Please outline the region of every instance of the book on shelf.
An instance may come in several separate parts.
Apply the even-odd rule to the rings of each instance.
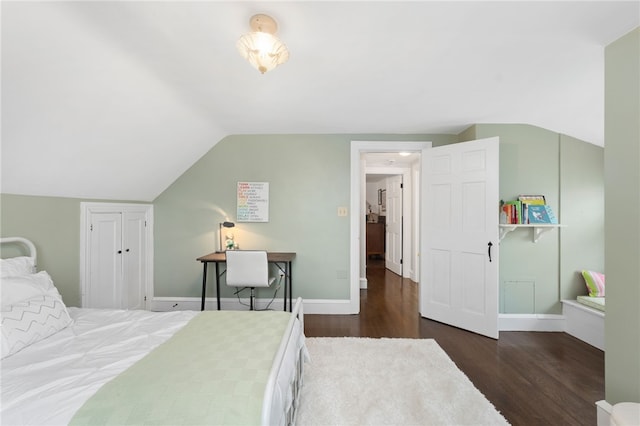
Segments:
[[[547,205],[529,205],[528,212],[528,219],[530,224],[548,224],[552,223],[550,218],[548,214]]]
[[[558,224],[558,221],[551,207],[551,206],[545,204],[544,206],[548,216],[551,224]]]
[[[507,201],[501,201],[500,219],[500,223],[505,224],[557,224],[558,222],[552,208],[546,204],[544,195],[520,195],[517,200]]]
[[[522,223],[522,202],[515,200],[517,201],[508,201],[503,204],[503,210],[506,212],[507,224],[518,224]]]
[[[518,200],[526,204],[542,205],[546,204],[546,201],[544,195],[518,195]]]

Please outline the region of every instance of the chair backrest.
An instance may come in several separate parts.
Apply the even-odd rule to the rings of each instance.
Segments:
[[[270,284],[267,255],[266,251],[240,250],[229,250],[225,252],[226,256],[226,281],[227,285],[237,287],[241,286],[248,287],[268,287]]]

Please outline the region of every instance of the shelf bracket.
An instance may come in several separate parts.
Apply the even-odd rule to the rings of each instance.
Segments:
[[[550,227],[533,227],[533,243],[537,243],[542,234],[549,231],[554,228]]]
[[[503,241],[502,240],[509,232],[511,232],[516,229],[516,226],[514,226],[500,225],[499,230],[499,241]]]
[[[556,228],[563,227],[563,225],[555,224],[501,224],[499,226],[499,242],[509,233],[513,231],[518,228],[532,228],[532,234],[533,242],[537,243],[541,236],[545,233],[551,230]]]

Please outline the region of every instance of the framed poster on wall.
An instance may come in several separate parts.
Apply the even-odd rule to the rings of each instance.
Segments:
[[[237,182],[237,214],[236,218],[238,222],[269,222],[269,182]]]

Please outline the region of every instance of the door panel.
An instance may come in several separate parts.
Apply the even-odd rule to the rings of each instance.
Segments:
[[[402,183],[403,175],[397,175],[387,178],[386,195],[386,230],[385,267],[398,275],[402,275],[402,259],[403,255],[402,238],[403,204]]]
[[[423,161],[421,254],[420,311],[422,316],[492,337],[498,338],[497,320],[498,314],[498,224],[499,144],[498,137],[423,150]],[[487,251],[489,242],[493,243],[491,261]]]
[[[432,199],[430,208],[432,213],[431,217],[432,223],[432,227],[437,229],[446,230],[451,229],[452,214],[453,216],[451,193],[452,189],[450,184],[435,184],[432,188]]]
[[[432,263],[433,267],[429,270],[432,274],[430,282],[438,282],[439,286],[430,288],[432,295],[430,299],[432,303],[447,307],[451,307],[451,254],[449,251],[441,250],[433,250],[430,254],[433,261]]]
[[[122,243],[121,239],[122,233],[122,216],[118,213],[95,213],[91,216],[90,229],[90,276],[88,294],[88,308],[122,308],[120,303],[122,291],[121,285],[122,265],[122,254],[117,252],[121,250]]]
[[[124,282],[126,286],[125,297],[123,303],[125,309],[144,309],[144,300],[145,292],[144,283],[146,282],[145,275],[145,263],[146,255],[145,251],[146,229],[145,222],[146,216],[144,212],[127,212],[125,215],[125,230],[124,228],[125,241],[123,245],[123,254]]]
[[[483,272],[485,263],[485,254],[479,255],[476,253],[463,253],[461,255],[462,264],[470,266],[467,268],[462,268],[461,275],[462,282],[477,290],[478,293],[484,293],[486,290],[486,283],[482,276],[485,274],[477,274],[478,271]],[[474,294],[468,291],[463,293],[463,299],[461,302],[462,309],[471,314],[484,315],[486,312],[486,306],[482,297],[470,297]]]

